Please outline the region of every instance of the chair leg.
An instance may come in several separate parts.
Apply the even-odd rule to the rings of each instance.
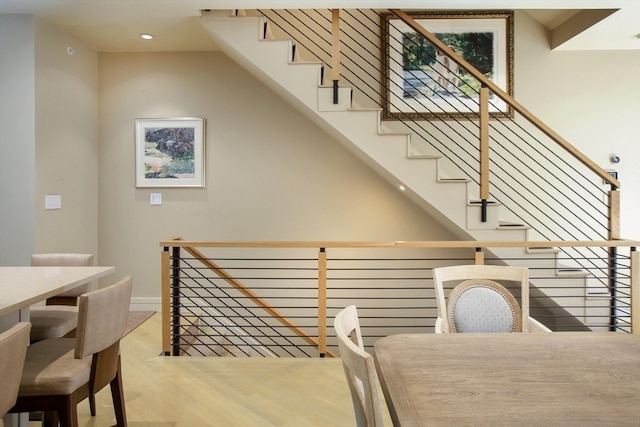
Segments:
[[[64,397],[59,409],[58,414],[60,422],[60,427],[79,427],[77,412],[77,403],[75,398],[71,395]]]
[[[94,395],[91,391],[88,397],[90,409],[90,412],[91,416],[95,416],[96,414],[96,410],[95,393]]]
[[[113,379],[110,383],[110,385],[115,414],[118,427],[127,427],[126,412],[123,388],[123,384],[122,380],[121,371],[120,357],[118,357],[118,365],[115,377]]]
[[[42,426],[45,427],[58,427],[59,421],[58,412],[56,411],[47,411],[46,413],[45,411],[42,420]]]

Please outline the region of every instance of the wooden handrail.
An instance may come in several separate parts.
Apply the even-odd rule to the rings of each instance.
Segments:
[[[459,55],[451,50],[433,34],[428,31],[418,23],[404,11],[396,9],[390,11],[410,27],[424,37],[437,48],[444,52],[457,63],[482,84],[489,88],[493,93],[504,101],[536,127],[573,156],[575,158],[594,172],[602,179],[615,187],[620,188],[620,182],[605,170],[598,165],[536,117],[497,85],[477,70],[469,63]]]
[[[160,247],[208,247],[247,248],[368,248],[388,248],[397,247],[420,248],[503,248],[507,247],[520,248],[576,247],[640,247],[640,241],[617,239],[615,240],[593,241],[477,241],[473,240],[467,241],[377,241],[373,242],[361,241],[214,241],[165,240],[160,242]]]

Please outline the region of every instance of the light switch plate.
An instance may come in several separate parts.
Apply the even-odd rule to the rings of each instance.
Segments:
[[[61,209],[61,195],[45,195],[45,209],[48,210]]]
[[[161,205],[162,203],[162,193],[150,193],[150,205]]]

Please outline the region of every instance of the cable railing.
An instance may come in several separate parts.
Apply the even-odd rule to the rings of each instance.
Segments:
[[[525,247],[526,242],[488,242],[466,241],[436,242],[211,242],[175,240],[162,241],[163,352],[173,355],[231,357],[330,357],[338,353],[331,323],[337,311],[352,303],[358,306],[365,343],[369,348],[378,338],[397,333],[427,333],[435,331],[436,306],[431,269],[444,265],[469,264],[522,265],[523,258],[504,259],[493,257],[491,249],[498,247]],[[559,247],[582,247],[616,249],[615,267],[605,276],[600,268],[589,271],[559,271],[551,267],[566,255],[553,251],[537,253],[535,263],[530,266],[530,315],[554,331],[610,331],[640,333],[640,255],[636,250],[637,242],[565,242],[552,242]],[[532,249],[550,249],[539,243],[532,243]],[[611,283],[607,288],[598,287],[596,281]],[[511,289],[519,300],[519,286]]]
[[[588,159],[542,123],[462,58],[447,50],[447,46],[430,33],[410,37],[406,36],[408,21],[403,11],[340,10],[340,84],[352,87],[353,106],[382,108],[384,124],[389,130],[403,130],[411,133],[411,150],[414,155],[439,154],[450,161],[446,167],[448,175],[465,177],[477,186],[477,203],[482,204],[484,221],[488,200],[501,204],[505,226],[527,226],[530,240],[604,240],[620,238],[618,227],[619,203],[618,181]],[[300,58],[322,62],[328,71],[335,62],[331,27],[336,14],[329,10],[258,10],[266,19],[276,38],[294,39],[297,54]],[[592,256],[601,259],[603,255],[590,248],[562,248],[568,256],[569,267],[609,269],[608,264],[591,262]],[[410,96],[393,96],[389,94],[426,91],[448,105],[449,112],[431,110],[428,104],[417,107]],[[482,120],[482,89],[487,91],[488,110],[499,110],[498,99],[516,110],[516,114],[486,113],[492,120]],[[404,53],[418,43],[431,46],[432,56],[419,62]],[[439,48],[450,61],[457,61],[457,73],[444,75],[437,64],[444,59],[435,54]],[[416,79],[414,70],[428,70],[431,75],[424,80]],[[463,94],[467,110],[462,110],[455,102]],[[486,142],[482,141],[482,133],[486,131]]]

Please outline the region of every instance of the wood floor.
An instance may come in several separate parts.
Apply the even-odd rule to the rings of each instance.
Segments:
[[[127,415],[129,427],[199,427],[203,426],[230,427],[258,427],[262,426],[307,427],[355,426],[352,403],[340,359],[288,358],[271,359],[259,358],[169,357],[161,356],[160,316],[156,314],[122,340],[123,373]],[[104,427],[116,425],[108,386],[97,395],[97,416],[91,418],[87,400],[78,406],[80,427]],[[384,406],[385,425],[391,426],[391,422]],[[30,427],[38,423],[29,423]]]

